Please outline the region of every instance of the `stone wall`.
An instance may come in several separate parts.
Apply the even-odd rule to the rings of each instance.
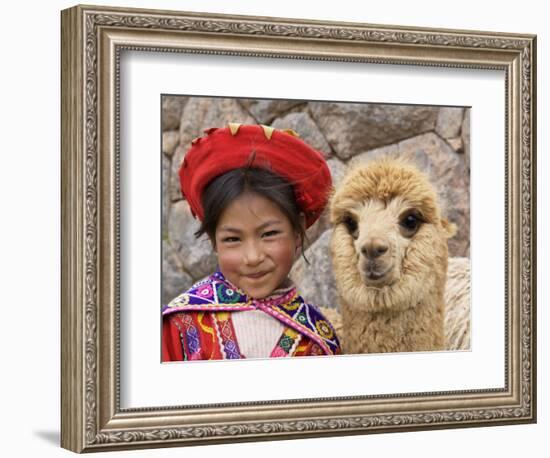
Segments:
[[[443,212],[449,220],[457,225],[458,233],[449,243],[450,256],[469,257],[470,207],[470,168],[469,109],[458,107],[444,107],[401,105],[219,98],[175,96],[164,96],[162,100],[162,167],[163,195],[162,199],[163,259],[162,301],[166,303],[193,283],[213,271],[217,261],[205,236],[197,240],[193,233],[200,227],[180,194],[177,170],[193,139],[202,135],[206,128],[223,126],[230,122],[271,125],[276,128],[290,128],[298,132],[302,139],[324,154],[332,174],[334,185],[338,186],[349,167],[387,155],[403,157],[413,161],[428,174],[438,191]],[[300,292],[308,301],[321,305],[338,308],[336,290],[329,257],[330,224],[326,212],[308,231],[309,244],[305,254],[310,264],[306,264],[303,258],[297,261],[291,273],[292,278],[298,283]]]

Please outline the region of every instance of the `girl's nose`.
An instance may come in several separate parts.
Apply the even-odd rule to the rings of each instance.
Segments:
[[[251,265],[255,265],[259,264],[263,261],[265,256],[259,244],[255,242],[251,242],[246,245],[245,250],[244,256],[246,264]]]

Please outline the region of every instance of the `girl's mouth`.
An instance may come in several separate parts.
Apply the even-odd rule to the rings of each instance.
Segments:
[[[259,279],[266,275],[269,272],[260,272],[256,273],[250,274],[245,275],[246,277],[254,279]]]

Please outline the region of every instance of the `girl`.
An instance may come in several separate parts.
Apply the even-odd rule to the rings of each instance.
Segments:
[[[163,311],[162,361],[256,358],[294,356],[331,355],[340,353],[339,341],[332,326],[317,308],[300,297],[288,276],[295,258],[303,246],[305,230],[317,220],[326,204],[331,186],[330,172],[322,155],[300,140],[292,130],[282,131],[265,126],[231,124],[226,128],[215,128],[205,131],[206,136],[194,140],[181,166],[179,173],[182,193],[189,203],[193,215],[202,222],[196,236],[207,234],[218,257],[218,270],[171,301]]]

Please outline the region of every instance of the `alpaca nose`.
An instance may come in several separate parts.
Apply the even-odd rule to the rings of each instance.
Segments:
[[[381,256],[387,252],[389,247],[386,241],[380,238],[371,238],[365,243],[361,249],[361,253],[366,257],[370,259],[375,259]]]

